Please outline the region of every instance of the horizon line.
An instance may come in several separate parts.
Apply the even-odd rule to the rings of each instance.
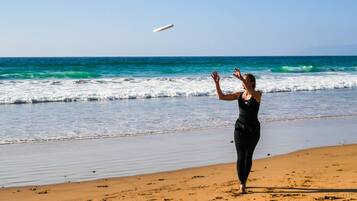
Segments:
[[[75,56],[77,55],[71,56],[0,56],[0,59],[7,58],[117,58],[124,57],[141,58],[158,57],[156,58],[163,57],[213,57],[352,57],[357,56],[357,54],[353,55],[324,55],[320,54],[322,55],[245,55],[247,56],[239,55],[164,55],[160,56],[156,55],[142,55],[138,56],[130,55],[124,56],[126,55],[117,56],[113,55],[111,56],[107,55],[97,56]]]

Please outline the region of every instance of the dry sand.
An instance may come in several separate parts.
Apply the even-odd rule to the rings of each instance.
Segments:
[[[29,201],[36,200],[44,200],[48,201],[59,200],[82,200],[86,201],[107,200],[142,200],[149,201],[161,200],[165,201],[174,200],[182,200],[186,201],[201,200],[273,200],[357,200],[357,144],[352,145],[343,145],[309,149],[253,161],[252,171],[247,184],[248,194],[239,194],[238,189],[238,184],[235,167],[235,163],[213,165],[166,172],[126,177],[102,179],[93,181],[68,183],[40,186],[17,187],[0,189],[0,201],[23,200]]]

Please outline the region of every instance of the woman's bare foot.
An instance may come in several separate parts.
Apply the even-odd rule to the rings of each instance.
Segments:
[[[240,191],[242,194],[246,194],[247,193],[246,186],[244,184],[240,184]]]

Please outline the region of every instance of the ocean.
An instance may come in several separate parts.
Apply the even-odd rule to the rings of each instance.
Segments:
[[[9,144],[88,139],[150,135],[180,132],[186,130],[192,131],[207,128],[232,127],[238,115],[237,102],[219,101],[215,95],[215,86],[209,74],[213,71],[218,71],[221,75],[221,86],[225,93],[242,90],[241,82],[232,76],[234,67],[239,67],[243,73],[250,72],[257,76],[257,88],[263,92],[262,106],[259,115],[260,121],[280,121],[357,115],[357,56],[314,56],[309,57],[120,57],[34,58],[0,58],[0,145]]]

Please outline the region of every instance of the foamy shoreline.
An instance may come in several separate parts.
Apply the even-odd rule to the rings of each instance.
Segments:
[[[1,105],[0,126],[0,144],[9,144],[38,142],[61,141],[115,137],[139,136],[148,135],[178,133],[203,130],[233,126],[238,114],[237,101],[220,101],[215,97],[191,97],[169,98],[125,100],[120,101],[53,103],[39,104]],[[259,114],[259,118],[262,123],[276,121],[284,121],[289,120],[352,116],[357,114],[357,89],[341,89],[339,90],[332,90],[308,92],[270,93],[264,95]],[[339,97],[338,99],[330,97]]]

